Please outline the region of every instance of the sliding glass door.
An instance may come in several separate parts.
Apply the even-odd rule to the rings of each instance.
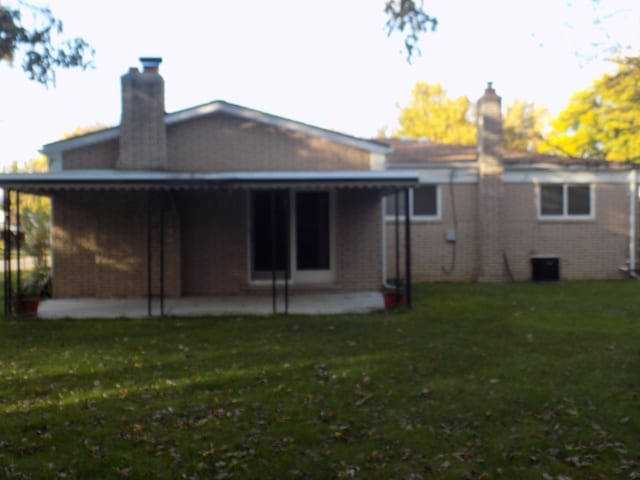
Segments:
[[[292,192],[281,190],[268,190],[251,192],[251,252],[252,280],[265,280],[271,278],[273,268],[279,278],[284,278],[284,272],[288,270],[292,281],[298,283],[325,283],[332,282],[334,278],[333,213],[333,197],[329,191],[304,191]]]

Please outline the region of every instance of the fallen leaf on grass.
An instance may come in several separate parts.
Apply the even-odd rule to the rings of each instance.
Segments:
[[[370,394],[369,394],[362,397],[358,400],[355,402],[355,406],[359,407],[361,406],[369,400],[374,395]]]

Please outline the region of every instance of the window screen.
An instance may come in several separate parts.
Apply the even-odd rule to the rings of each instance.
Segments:
[[[420,186],[413,190],[413,216],[435,216],[438,214],[437,195],[437,189],[436,185]]]
[[[571,185],[567,186],[568,208],[568,215],[590,215],[591,206],[590,197],[590,187],[587,185]]]
[[[563,206],[563,185],[540,185],[540,213],[543,215],[563,215],[564,211]]]

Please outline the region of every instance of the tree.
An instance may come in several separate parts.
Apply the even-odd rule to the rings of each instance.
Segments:
[[[22,68],[29,78],[46,86],[54,84],[56,79],[55,72],[56,68],[80,68],[85,69],[91,65],[93,50],[87,42],[81,38],[67,39],[61,38],[63,31],[63,23],[53,15],[50,9],[31,5],[20,2],[18,8],[11,8],[0,4],[0,61],[12,63],[18,58],[22,58]],[[31,13],[31,21],[25,22],[24,15]]]
[[[448,97],[443,87],[439,84],[430,84],[426,82],[418,82],[413,90],[411,103],[402,109],[399,118],[400,129],[394,132],[393,136],[416,138],[426,138],[434,142],[451,144],[474,145],[477,140],[477,131],[475,113],[475,104],[465,96],[453,99]],[[537,151],[540,145],[547,114],[547,110],[532,103],[516,99],[507,106],[503,122],[504,134],[504,146],[506,150],[527,151]]]
[[[514,99],[511,104],[507,105],[503,122],[504,142],[504,149],[518,151],[539,151],[542,141],[543,133],[548,115],[548,111],[543,107],[536,106],[534,102],[528,102],[518,99]]]
[[[423,6],[423,0],[418,4],[413,0],[386,0],[385,7],[385,12],[388,17],[386,24],[388,35],[391,35],[395,31],[406,34],[404,38],[404,44],[407,54],[407,61],[410,63],[412,55],[421,53],[418,44],[420,35],[429,31],[429,27],[433,32],[437,26],[437,19],[424,11]]]
[[[48,268],[48,260],[50,256],[50,247],[51,203],[49,198],[45,196],[20,194],[20,227],[24,235],[24,246],[26,253],[34,259],[34,269],[41,272]],[[4,170],[8,173],[40,173],[48,171],[48,162],[46,156],[40,155],[22,164],[14,160],[9,167]],[[72,133],[63,133],[62,140],[104,129],[105,127],[99,124],[83,127],[76,127]]]
[[[587,158],[587,157],[618,161],[623,160],[640,161],[640,85],[640,56],[618,59],[618,72],[613,75],[606,74],[594,83],[590,89],[575,93],[571,98],[569,104],[551,123],[551,130],[548,135],[543,150],[550,153]]]
[[[401,110],[399,118],[400,129],[394,132],[394,136],[417,138],[426,138],[433,142],[471,145],[475,143],[477,136],[472,104],[467,97],[449,98],[441,84],[430,84],[426,82],[418,82],[413,89],[410,104]]]
[[[24,241],[23,246],[27,255],[31,256],[34,260],[34,270],[41,272],[48,268],[48,261],[50,254],[50,238],[51,206],[50,199],[44,196],[28,195],[20,194],[20,228],[24,235]],[[44,155],[40,155],[21,166],[15,160],[7,170],[12,173],[29,173],[44,172],[48,170],[47,160]]]

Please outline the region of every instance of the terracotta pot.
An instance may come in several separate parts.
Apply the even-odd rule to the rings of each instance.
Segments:
[[[36,316],[37,314],[40,298],[38,297],[23,297],[14,299],[14,310],[16,314],[24,316]]]
[[[398,296],[399,303],[396,302],[396,291],[387,291],[383,293],[385,309],[389,310],[395,308],[399,305],[405,304],[405,294],[401,291]]]

